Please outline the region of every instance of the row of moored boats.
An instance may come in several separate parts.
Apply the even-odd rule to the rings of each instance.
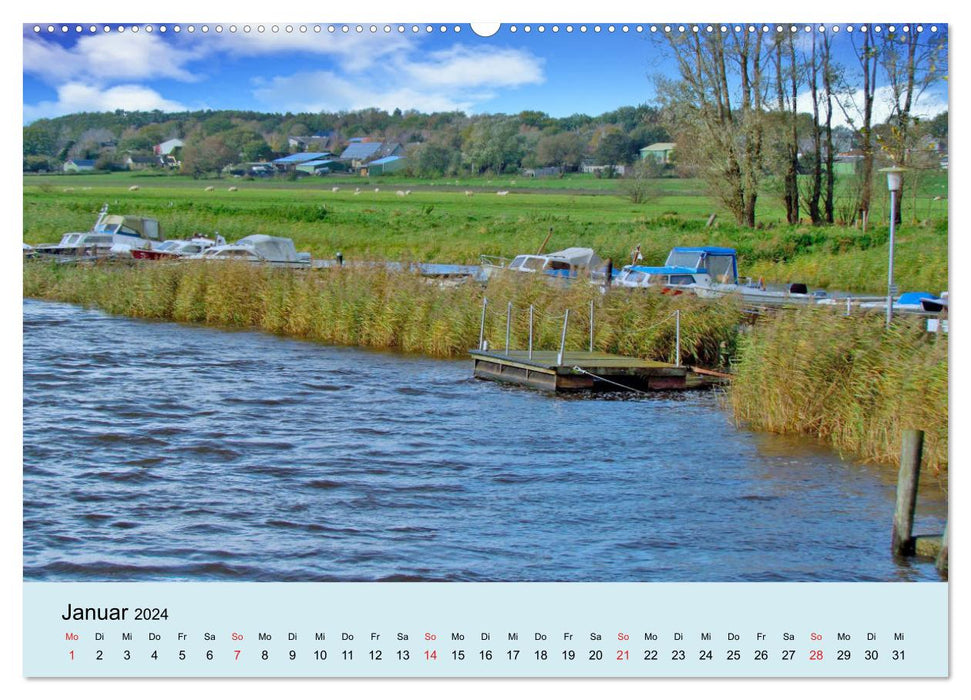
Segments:
[[[804,283],[794,283],[781,287],[767,286],[764,281],[739,277],[737,255],[734,248],[708,246],[672,248],[663,266],[645,265],[638,259],[616,271],[609,262],[605,263],[592,249],[574,247],[546,254],[520,255],[510,260],[486,256],[482,257],[482,276],[486,278],[500,271],[545,275],[553,279],[566,280],[587,277],[592,283],[609,287],[634,288],[652,288],[671,295],[690,294],[703,298],[738,297],[751,306],[780,306],[802,304],[845,305],[849,308],[875,309],[888,307],[886,297],[871,297],[845,294],[832,296],[825,290],[811,289]],[[937,295],[926,292],[908,292],[893,298],[894,310],[907,312],[940,313],[948,308],[947,291]]]
[[[739,277],[736,251],[726,246],[673,247],[663,266],[648,266],[638,260],[617,270],[589,248],[573,247],[546,254],[526,254],[507,259],[483,256],[480,267],[426,264],[417,266],[419,274],[430,277],[458,280],[470,278],[485,281],[497,273],[539,274],[558,281],[585,279],[602,287],[651,288],[670,295],[690,294],[703,298],[718,298],[732,295],[753,306],[777,306],[797,304],[839,304],[865,309],[887,308],[887,297],[832,296],[824,290],[811,290],[805,284],[795,283],[780,288],[770,287],[760,281]],[[111,258],[150,260],[232,260],[282,266],[326,267],[344,264],[340,257],[335,261],[312,261],[310,254],[297,252],[292,239],[261,234],[247,236],[233,243],[227,243],[218,233],[211,237],[196,235],[189,239],[165,239],[158,221],[147,217],[108,214],[106,204],[91,231],[66,233],[59,243],[32,247],[24,245],[25,256],[50,256],[63,263]],[[924,292],[907,292],[893,299],[894,310],[940,314],[948,308],[947,291],[937,295]]]
[[[105,259],[177,260],[181,259],[236,260],[287,266],[311,265],[310,253],[297,253],[292,239],[261,234],[247,236],[231,244],[217,234],[211,237],[196,235],[189,239],[165,239],[158,221],[152,218],[127,215],[109,215],[105,204],[93,227],[88,232],[72,232],[64,234],[59,242],[34,247],[24,244],[24,254],[31,257],[49,257],[62,262],[75,262]]]

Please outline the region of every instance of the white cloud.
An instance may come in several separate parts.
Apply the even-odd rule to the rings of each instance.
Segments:
[[[116,81],[130,81],[166,78],[192,82],[200,77],[186,69],[186,64],[203,56],[205,51],[197,46],[180,46],[155,34],[113,33],[83,36],[72,47],[67,48],[59,44],[30,36],[24,38],[24,72],[35,75],[49,84],[77,81],[100,83]]]
[[[420,90],[404,86],[379,86],[368,80],[349,80],[328,71],[319,71],[276,77],[253,90],[255,97],[276,111],[310,112],[364,109],[374,107],[389,111],[399,108],[404,109],[414,109],[426,112],[462,110],[469,110],[472,106],[472,101],[455,98],[454,94]]]
[[[494,97],[497,89],[543,83],[543,60],[525,51],[508,49],[473,49],[459,46],[413,59],[402,49],[390,60],[375,65],[369,70],[340,75],[330,71],[303,72],[259,82],[254,90],[254,97],[274,110],[301,111],[327,111],[376,107],[390,111],[396,108],[426,111],[472,111],[476,104]]]
[[[29,34],[24,35],[24,73],[34,75],[58,91],[58,100],[23,106],[26,120],[85,110],[183,109],[181,104],[163,98],[154,88],[136,85],[154,80],[203,81],[210,70],[215,76],[221,61],[259,61],[264,57],[283,55],[302,57],[307,64],[326,56],[325,68],[316,72],[306,67],[296,74],[251,78],[254,97],[274,111],[329,111],[375,107],[392,110],[396,107],[426,111],[472,111],[477,104],[494,97],[498,90],[538,84],[544,82],[544,60],[523,49],[457,46],[424,54],[416,49],[425,35],[376,32],[302,32],[270,31],[258,32],[253,24],[250,31],[170,35],[110,32],[83,36],[70,46]]]
[[[310,29],[306,32],[266,31],[259,33],[252,26],[250,32],[211,34],[204,39],[207,49],[222,52],[234,56],[257,56],[290,52],[333,57],[344,70],[360,71],[394,54],[408,50],[413,42],[407,35],[395,33],[376,33],[351,31],[345,34],[339,31],[331,33],[323,29],[318,33]]]
[[[453,49],[431,53],[426,60],[412,62],[402,65],[402,71],[422,85],[463,88],[473,86],[489,86],[504,87],[543,83],[543,60],[524,51],[512,49],[474,49],[457,44]]]
[[[847,120],[847,114],[855,122],[858,128],[862,123],[864,97],[863,90],[861,89],[847,95],[841,95],[838,100],[845,107],[841,109],[834,99],[833,110],[833,126],[847,126],[852,128],[852,124]],[[912,116],[927,119],[948,110],[947,96],[926,92],[915,101],[911,111]],[[873,103],[872,124],[884,123],[894,112],[893,92],[888,85],[876,89]],[[797,96],[797,107],[800,112],[812,113],[811,93],[807,91]],[[822,119],[822,92],[820,110]]]
[[[104,89],[94,85],[77,82],[70,82],[57,87],[57,101],[44,101],[34,105],[24,105],[24,119],[26,123],[38,118],[52,117],[79,112],[103,112],[121,109],[132,111],[139,110],[149,111],[157,109],[166,112],[184,111],[186,107],[180,103],[166,99],[152,89],[139,85],[131,84],[119,85]]]

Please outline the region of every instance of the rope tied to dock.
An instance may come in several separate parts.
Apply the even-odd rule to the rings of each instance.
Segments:
[[[588,375],[596,379],[619,387],[627,391],[633,391],[633,392],[645,395],[649,395],[649,392],[648,392],[616,382],[588,371],[578,366],[573,366],[573,371]]]

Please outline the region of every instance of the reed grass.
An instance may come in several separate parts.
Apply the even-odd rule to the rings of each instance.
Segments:
[[[597,286],[580,283],[560,287],[538,276],[501,274],[486,287],[473,283],[444,286],[415,274],[389,270],[381,266],[315,270],[288,270],[227,263],[66,266],[31,260],[24,265],[23,295],[95,306],[114,314],[231,327],[246,327],[328,343],[386,349],[446,358],[462,356],[478,344],[483,300],[488,299],[484,338],[495,348],[505,345],[507,305],[512,304],[510,344],[524,350],[529,343],[529,305],[534,307],[534,349],[558,349],[565,311],[570,310],[567,349],[587,349],[589,342],[591,301],[594,309],[595,350],[667,361],[675,359],[675,310],[681,310],[681,361],[711,366],[734,348],[735,329],[742,316],[733,300],[706,303],[691,296],[669,297],[648,289],[604,295]]]
[[[669,297],[652,290],[614,290],[605,295],[595,286],[579,283],[560,287],[537,275],[501,274],[486,287],[473,283],[444,286],[415,274],[389,270],[382,266],[311,270],[276,269],[235,263],[206,263],[69,266],[27,260],[23,276],[23,296],[77,303],[128,316],[257,329],[329,344],[352,345],[448,358],[462,357],[478,344],[483,300],[488,299],[484,337],[494,349],[505,346],[507,307],[511,303],[510,344],[514,350],[528,346],[530,304],[534,307],[534,349],[558,349],[565,311],[570,309],[566,348],[572,350],[588,349],[591,301],[594,309],[594,350],[663,361],[675,360],[675,311],[681,311],[681,357],[683,364],[715,367],[733,355],[735,376],[727,398],[736,420],[759,430],[812,435],[849,454],[889,464],[896,463],[901,430],[912,426],[926,431],[925,462],[937,473],[946,473],[948,409],[947,336],[926,335],[917,319],[900,318],[889,331],[883,328],[882,317],[844,317],[835,311],[809,308],[772,314],[752,326],[745,325],[737,301],[730,298],[714,301],[688,296]]]
[[[925,431],[924,465],[937,474],[946,473],[948,460],[948,336],[924,332],[922,318],[898,318],[888,330],[882,315],[847,317],[832,310],[809,308],[776,315],[741,335],[729,401],[736,420],[757,429],[781,433],[798,433],[815,436],[847,453],[886,464],[898,464],[901,431],[910,427]]]

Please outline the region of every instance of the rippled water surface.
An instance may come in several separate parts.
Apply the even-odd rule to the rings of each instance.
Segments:
[[[896,562],[888,553],[895,484],[892,470],[847,462],[810,442],[736,430],[712,393],[661,393],[639,397],[561,398],[471,379],[470,362],[451,362],[311,344],[262,334],[131,320],[73,306],[27,300],[24,304],[24,578],[31,580],[468,580],[555,581],[937,580],[932,564]],[[943,495],[928,483],[922,490],[918,531],[940,532],[946,507]]]

